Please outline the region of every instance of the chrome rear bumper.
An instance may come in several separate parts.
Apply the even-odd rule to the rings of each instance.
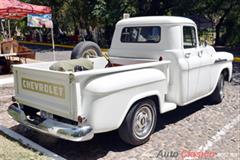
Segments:
[[[77,126],[61,122],[51,119],[46,119],[41,122],[42,123],[37,124],[37,125],[30,122],[24,112],[19,106],[17,103],[13,103],[15,104],[10,105],[8,109],[8,113],[13,117],[13,119],[26,126],[34,129],[41,132],[60,138],[72,141],[84,141],[92,139],[94,135],[91,125],[90,127],[89,125]]]

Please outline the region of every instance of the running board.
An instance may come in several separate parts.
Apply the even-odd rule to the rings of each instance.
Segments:
[[[175,103],[165,102],[163,107],[161,107],[161,113],[163,113],[173,110],[177,108],[177,105]]]

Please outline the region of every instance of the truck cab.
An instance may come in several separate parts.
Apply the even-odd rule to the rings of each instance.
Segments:
[[[225,74],[227,75],[226,79],[230,80],[232,68],[230,64],[224,66],[214,65],[216,63],[220,63],[215,60],[222,59],[229,61],[233,59],[233,55],[225,52],[216,52],[212,46],[207,45],[205,46],[200,44],[198,36],[198,32],[196,24],[192,20],[183,17],[163,16],[155,16],[151,17],[140,17],[125,19],[117,22],[109,54],[113,57],[153,59],[157,60],[162,59],[171,61],[170,68],[170,75],[168,91],[166,98],[167,101],[173,102],[180,106],[185,105],[202,98],[212,93],[219,77],[220,73],[224,69]]]

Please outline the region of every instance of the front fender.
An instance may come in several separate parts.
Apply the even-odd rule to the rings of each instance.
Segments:
[[[211,74],[212,78],[211,77],[212,81],[212,88],[211,93],[213,92],[217,85],[218,80],[220,76],[223,71],[223,70],[227,69],[228,73],[228,81],[230,81],[232,76],[232,67],[233,55],[231,53],[225,52],[216,52],[216,54],[214,56],[214,60],[215,60],[213,65],[212,68],[212,76]]]

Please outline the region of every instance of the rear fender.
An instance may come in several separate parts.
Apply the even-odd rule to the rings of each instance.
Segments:
[[[145,69],[135,70],[124,72],[117,73],[97,78],[93,80],[87,84],[85,90],[97,94],[109,94],[113,92],[117,92],[117,91],[138,86],[141,86],[149,83],[153,83],[159,81],[164,80],[167,78],[165,74],[161,71],[156,69],[150,68],[149,69]]]
[[[87,84],[85,88],[85,95],[86,99],[84,99],[84,110],[87,115],[88,121],[94,129],[95,133],[105,132],[113,130],[119,128],[123,121],[125,117],[134,103],[144,98],[152,96],[157,96],[160,103],[160,107],[163,102],[164,96],[167,92],[168,82],[165,75],[162,71],[156,69],[150,68],[146,69],[136,70],[118,73],[105,76],[95,79]]]

